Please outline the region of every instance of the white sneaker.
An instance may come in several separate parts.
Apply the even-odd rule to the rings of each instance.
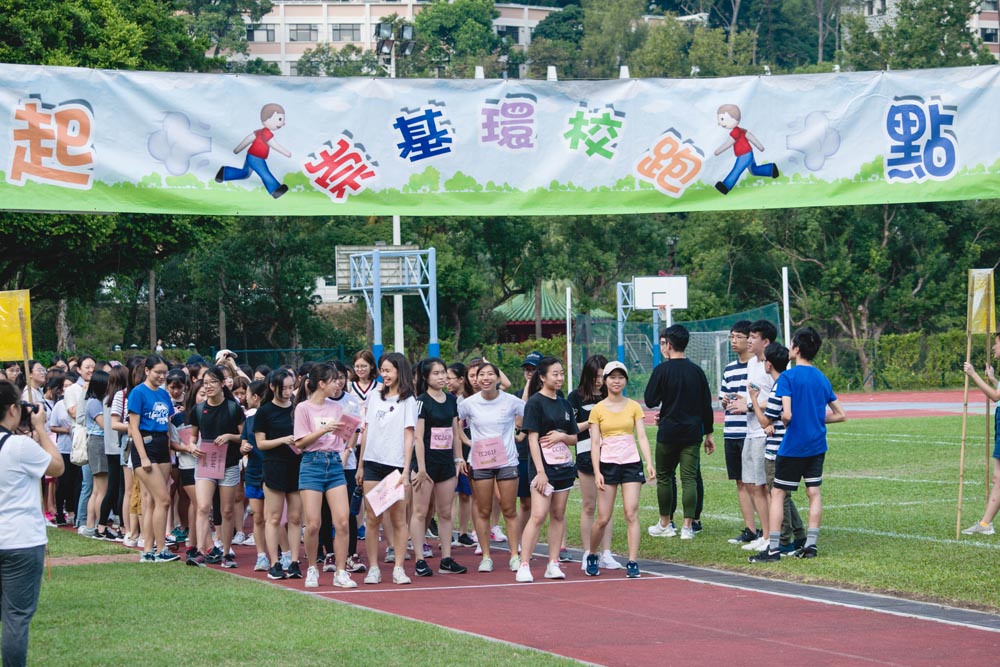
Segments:
[[[140,549],[145,549],[145,542],[144,537],[140,536],[136,542],[136,546]]]
[[[681,536],[680,536],[682,540],[693,540],[695,535],[693,529],[688,527],[682,527],[681,532]]]
[[[623,569],[623,566],[617,561],[608,549],[601,554],[599,561],[599,565],[600,569],[615,570]]]
[[[213,542],[214,546],[220,550],[223,548],[223,543],[219,540],[213,538]]]
[[[501,543],[509,541],[507,537],[504,533],[499,523],[491,528],[490,536],[490,540],[494,542],[499,542]]]
[[[393,583],[399,585],[403,585],[410,584],[411,580],[406,574],[404,568],[400,567],[393,567]]]
[[[492,559],[488,558],[483,558],[480,563],[478,567],[478,572],[492,572],[494,568]]]
[[[995,534],[993,523],[991,522],[985,527],[978,521],[968,528],[962,531],[963,534],[968,535],[978,534],[989,535]]]
[[[289,568],[291,563],[291,559],[290,552],[286,552],[288,551],[282,553],[280,560],[283,570],[287,571]]]
[[[764,549],[769,547],[769,538],[763,536],[751,542],[742,546],[741,548],[748,551],[759,552]]]
[[[515,579],[520,583],[529,583],[534,581],[534,579],[528,563],[524,563],[518,568]]]
[[[581,571],[586,571],[586,569],[587,559],[590,554],[590,552],[588,551],[584,551],[582,556],[581,563]]]
[[[368,573],[364,579],[364,584],[377,584],[381,583],[381,573],[378,567],[373,565],[369,570]]]
[[[319,588],[319,572],[315,566],[309,566],[305,579],[305,588]]]
[[[518,553],[510,557],[509,564],[510,570],[513,572],[517,572],[520,567],[521,563],[521,559]]]
[[[269,560],[267,554],[258,552],[256,562],[254,567],[254,571],[267,571],[270,566]]]
[[[254,534],[251,533],[250,535],[246,536],[243,542],[242,541],[243,546],[256,546]]]
[[[548,579],[565,579],[566,575],[562,570],[558,562],[550,561],[547,566],[544,577]]]
[[[476,548],[474,552],[475,555],[482,555],[483,551],[481,546],[477,541],[476,546]]]
[[[341,570],[335,574],[333,582],[334,587],[345,588],[357,588],[357,583],[351,579],[350,575],[345,570]]]
[[[662,526],[660,522],[658,522],[649,527],[647,531],[650,536],[657,537],[672,537],[676,536],[677,532],[673,522],[671,522],[666,526]]]
[[[123,546],[131,548],[134,548],[138,546],[138,540],[129,534],[130,535],[126,535],[123,541]]]
[[[236,533],[232,540],[232,544],[237,545],[243,545],[246,539],[246,535],[241,531]]]

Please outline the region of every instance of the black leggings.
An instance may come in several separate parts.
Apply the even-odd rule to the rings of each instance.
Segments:
[[[81,481],[81,467],[70,462],[70,454],[62,454],[64,465],[64,474],[58,478],[56,493],[56,513],[65,516],[66,513],[75,513],[78,505]]]
[[[97,519],[98,525],[109,525],[109,515],[113,509],[115,515],[121,520],[122,514],[121,496],[120,492],[123,486],[122,473],[119,453],[106,455],[108,466],[108,486]]]

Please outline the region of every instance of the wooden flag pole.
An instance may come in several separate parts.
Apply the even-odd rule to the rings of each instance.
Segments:
[[[959,539],[961,535],[961,519],[963,499],[965,450],[967,430],[968,412],[969,380],[969,375],[965,373],[961,438],[959,482],[956,527],[956,539]],[[966,362],[968,363],[971,357],[972,335],[967,330]]]
[[[19,307],[18,310],[22,352],[24,363],[24,371],[27,384],[30,388],[30,377],[27,326],[26,318],[23,307]],[[52,576],[52,567],[48,544],[46,544],[45,551],[46,566],[48,579],[51,580]],[[43,505],[41,509],[44,514],[45,504],[44,481],[43,486],[42,501]],[[29,400],[30,398],[30,389],[29,391]]]
[[[985,452],[986,456],[985,475],[985,503],[989,504],[991,475],[991,459],[990,434],[991,430],[990,419],[990,399],[988,395],[986,397],[986,423]],[[985,365],[991,364],[991,342],[994,331],[989,331],[991,323],[989,315],[987,318],[986,355]],[[986,281],[986,303],[992,312],[994,302],[993,285],[992,274],[990,279]]]

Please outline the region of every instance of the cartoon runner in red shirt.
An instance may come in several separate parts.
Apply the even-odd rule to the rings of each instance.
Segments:
[[[723,104],[718,109],[718,125],[730,131],[730,138],[714,152],[717,156],[732,147],[737,160],[732,169],[725,179],[715,184],[716,189],[724,195],[728,194],[732,190],[741,174],[749,168],[750,172],[756,176],[768,176],[772,178],[777,178],[779,174],[777,166],[772,163],[756,165],[751,144],[760,151],[764,151],[764,147],[754,135],[739,126],[741,115],[739,107],[732,104]]]
[[[215,181],[220,182],[247,179],[252,171],[258,174],[270,195],[276,200],[288,191],[288,187],[281,183],[271,174],[266,161],[271,148],[290,158],[292,153],[273,141],[274,133],[285,125],[285,111],[279,104],[269,103],[263,106],[260,113],[263,128],[250,134],[233,149],[234,154],[238,154],[243,150],[249,147],[244,165],[241,169],[233,167],[221,167],[215,177]]]

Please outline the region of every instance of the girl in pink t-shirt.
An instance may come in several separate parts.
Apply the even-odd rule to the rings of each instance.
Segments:
[[[340,390],[336,383],[337,371],[331,364],[322,363],[314,365],[302,386],[294,412],[294,445],[303,452],[299,473],[299,490],[305,516],[305,540],[306,561],[309,565],[305,579],[305,588],[319,587],[319,572],[316,564],[322,505],[324,498],[329,506],[335,531],[334,544],[336,571],[333,582],[334,587],[353,588],[357,586],[345,569],[348,552],[348,524],[349,502],[341,455],[344,448],[344,429],[346,424],[352,434],[356,425],[347,425],[340,405],[331,399]]]

